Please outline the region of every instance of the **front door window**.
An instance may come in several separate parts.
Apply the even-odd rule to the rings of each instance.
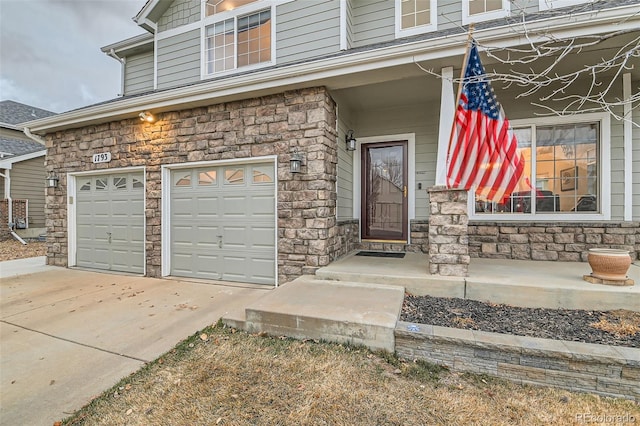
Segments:
[[[369,144],[363,145],[362,156],[363,184],[362,217],[363,221],[362,238],[373,240],[407,241],[407,225],[408,221],[407,210],[407,141]]]

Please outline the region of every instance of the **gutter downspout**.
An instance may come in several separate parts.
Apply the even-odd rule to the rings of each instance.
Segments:
[[[31,133],[30,129],[26,127],[23,128],[23,133],[28,137],[34,141],[39,143],[43,145],[44,146],[46,146],[46,143],[44,139],[43,139],[39,136]]]
[[[111,48],[107,54],[107,55],[115,59],[119,62],[121,63],[121,92],[119,96],[124,96],[125,88],[125,71],[126,59],[118,56],[113,48],[112,49]]]

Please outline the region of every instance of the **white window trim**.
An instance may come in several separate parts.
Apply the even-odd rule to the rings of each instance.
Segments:
[[[587,3],[591,2],[593,0],[539,0],[539,10],[541,11],[553,9],[567,7]]]
[[[415,207],[416,203],[415,196],[415,180],[416,176],[415,151],[415,133],[409,133],[405,134],[385,135],[369,137],[362,137],[357,139],[356,149],[353,153],[353,215],[354,219],[361,219],[361,198],[362,194],[361,171],[361,148],[363,144],[369,144],[374,143],[407,140],[407,156],[408,162],[407,166],[408,200],[407,212],[408,216],[407,243],[411,244],[411,220],[415,219]],[[362,220],[359,220],[359,239],[361,239],[362,233]]]
[[[523,222],[539,221],[544,222],[570,222],[574,221],[585,222],[611,220],[611,128],[610,115],[606,113],[591,113],[577,116],[553,117],[536,118],[510,121],[511,128],[533,125],[539,126],[563,124],[576,124],[596,121],[600,123],[600,151],[599,158],[600,172],[599,191],[598,196],[600,209],[599,213],[586,213],[523,214],[475,214],[475,194],[473,190],[469,190],[468,203],[469,220],[481,222],[500,222],[504,221]],[[535,163],[532,168],[532,174],[535,173]]]
[[[210,16],[205,17],[206,4],[206,0],[203,0],[201,6],[201,26],[200,30],[201,36],[201,79],[207,79],[219,77],[237,73],[243,71],[253,70],[267,67],[276,64],[276,6],[284,4],[294,0],[279,1],[275,0],[260,0],[234,9]],[[270,9],[271,15],[271,60],[257,64],[241,67],[236,66],[232,69],[216,73],[207,73],[206,28],[218,22],[237,17],[247,15],[267,9]],[[237,61],[237,50],[236,51],[234,61]],[[237,39],[234,44],[237,49]]]
[[[275,247],[274,267],[275,287],[279,286],[278,275],[278,168],[278,157],[275,155],[255,157],[223,160],[203,161],[165,165],[161,165],[161,273],[162,277],[170,276],[171,268],[171,235],[170,231],[171,227],[171,201],[170,197],[171,191],[171,172],[177,170],[213,166],[258,164],[262,163],[273,164],[274,170],[274,201],[275,223],[274,229]]]
[[[77,236],[76,232],[77,220],[77,184],[76,180],[85,176],[91,176],[115,174],[122,173],[143,172],[143,202],[146,210],[146,167],[125,167],[123,168],[116,168],[67,173],[67,237],[68,259],[68,266],[71,267],[77,266]],[[147,261],[146,244],[143,244],[143,271],[142,275],[146,277],[147,269]],[[143,215],[143,224],[144,240],[146,243],[146,215]]]
[[[510,15],[510,0],[502,0],[502,9],[478,14],[470,15],[469,12],[469,0],[462,0],[462,21],[463,25],[467,25],[473,23],[482,22],[501,18],[506,17]]]
[[[402,13],[401,6],[402,0],[395,0],[395,37],[399,38],[432,32],[437,30],[437,0],[430,0],[430,24],[406,29],[402,29]]]

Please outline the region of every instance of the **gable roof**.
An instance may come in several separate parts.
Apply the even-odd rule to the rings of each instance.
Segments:
[[[24,104],[10,100],[6,100],[4,101],[0,101],[0,123],[4,123],[12,125],[15,125],[38,119],[44,118],[57,114],[50,111]]]

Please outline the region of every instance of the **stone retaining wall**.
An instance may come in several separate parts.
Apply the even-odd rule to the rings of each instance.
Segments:
[[[471,257],[528,260],[573,261],[578,262],[587,260],[588,249],[597,247],[622,249],[630,251],[633,260],[640,258],[640,222],[628,222],[614,223],[604,222],[588,223],[564,222],[542,223],[528,222],[524,223],[502,222],[471,222],[468,227],[469,233],[469,249]]]
[[[502,378],[521,384],[540,385],[634,400],[640,403],[640,349],[627,347],[609,346],[508,335],[427,325],[398,322],[395,332],[395,346],[397,355],[409,360],[420,359],[447,367],[452,370],[486,374]]]

